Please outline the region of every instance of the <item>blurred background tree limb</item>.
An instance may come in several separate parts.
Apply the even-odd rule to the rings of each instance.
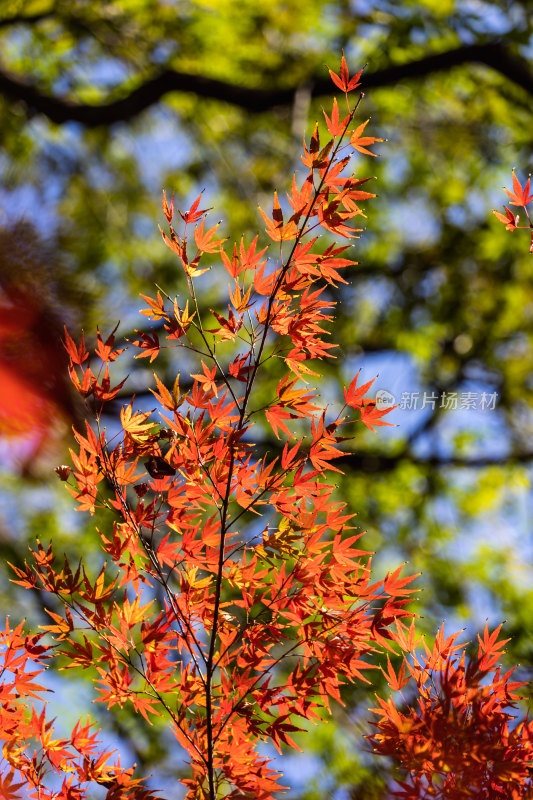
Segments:
[[[275,107],[293,104],[300,86],[267,89],[259,87],[252,88],[197,74],[181,72],[173,69],[163,69],[125,94],[119,87],[112,93],[125,96],[98,104],[74,102],[66,98],[50,95],[29,82],[0,69],[0,92],[13,101],[22,101],[31,113],[41,113],[58,125],[69,121],[78,122],[89,128],[128,120],[155,104],[170,92],[182,92],[231,104],[251,113],[263,112]],[[533,96],[533,74],[526,60],[515,56],[502,42],[488,42],[481,44],[466,45],[374,71],[370,68],[365,74],[365,89],[393,86],[404,79],[415,80],[465,64],[481,64],[494,70]],[[329,78],[319,75],[310,75],[304,80],[310,97],[320,97],[331,94]],[[18,18],[17,24],[22,24],[23,18]],[[43,14],[33,21],[41,21]]]

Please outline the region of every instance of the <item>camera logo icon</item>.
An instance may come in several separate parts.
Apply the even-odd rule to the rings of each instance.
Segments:
[[[382,389],[377,392],[376,397],[376,407],[381,408],[387,408],[395,405],[395,396],[387,390]]]

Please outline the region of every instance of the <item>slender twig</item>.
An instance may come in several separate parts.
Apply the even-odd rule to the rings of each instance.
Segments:
[[[214,753],[212,693],[212,685],[215,667],[215,650],[218,631],[218,621],[221,598],[225,543],[228,527],[229,505],[235,459],[235,447],[232,446],[225,494],[222,507],[221,528],[218,569],[216,579],[212,626],[206,668],[206,701],[207,765],[210,800],[216,800],[214,780]],[[253,369],[247,383],[238,421],[235,428],[237,433],[243,428],[248,417],[247,410],[252,389],[259,369],[269,330],[275,301],[284,279],[292,264],[296,249],[307,232],[306,227],[320,195],[330,168],[334,162],[345,135],[362,99],[360,95],[354,108],[349,115],[343,131],[333,150],[328,164],[314,193],[300,228],[288,255],[286,262],[282,264],[279,274],[270,296],[263,325],[263,331],[260,339]]]
[[[201,645],[198,641],[190,622],[176,604],[174,595],[169,586],[156,553],[148,544],[143,536],[139,526],[132,514],[128,503],[115,479],[107,450],[103,450],[104,456],[108,460],[107,469],[107,475],[111,482],[114,491],[121,505],[124,515],[133,528],[144,550],[156,572],[156,577],[163,587],[176,619],[181,629],[181,634],[199,675],[205,686],[205,680],[196,658],[193,648],[189,643],[182,625],[184,625],[192,639],[199,655],[206,664],[206,660]],[[100,435],[100,429],[98,424],[98,430]]]

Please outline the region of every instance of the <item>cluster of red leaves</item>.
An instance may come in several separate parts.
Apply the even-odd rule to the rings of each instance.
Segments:
[[[184,780],[190,800],[225,798],[269,800],[284,787],[256,746],[262,741],[295,746],[292,736],[304,723],[322,718],[347,681],[367,681],[365,671],[376,668],[375,655],[396,645],[407,651],[415,635],[408,606],[413,576],[403,576],[401,567],[379,579],[372,577],[370,553],[361,549],[344,504],[337,501],[326,475],[342,452],[345,427],[357,420],[372,428],[388,424],[375,399],[365,397],[372,381],[358,388],[356,376],[345,391],[345,407],[335,416],[305,384],[308,376],[320,377],[308,363],[333,355],[326,326],[334,303],[326,291],[353,262],[345,256],[348,245],[322,244],[318,231],[350,241],[357,234],[352,221],[363,214],[359,204],[372,196],[349,171],[350,147],[364,153],[377,139],[362,135],[366,124],[351,129],[356,108],[351,111],[347,96],[360,77],[350,78],[344,57],[334,83],[346,93],[347,114],[341,121],[337,102],[325,120],[328,133],[325,145],[316,126],[302,160],[308,171],[300,182],[294,177],[284,209],[275,195],[271,216],[262,211],[268,236],[277,244],[277,254],[240,241],[226,254],[214,226],[206,228],[200,195],[187,212],[179,211],[182,233],[173,228],[174,203],[162,198],[169,231],[162,237],[185,271],[189,296],[184,304],[159,292],[140,313],[156,322],[153,330],[137,332],[138,356],[157,360],[162,347],[196,352],[200,364],[182,392],[179,373],[170,387],[155,376],[154,394],[160,414],[134,408],[133,400],[120,411],[121,434],[108,441],[97,414],[95,427],[75,434],[78,445],[70,466],[57,469],[82,511],[106,506],[116,517],[112,529],[99,534],[106,561],[96,575],[83,566],[58,565],[52,548],[38,544],[30,564],[15,568],[18,584],[48,592],[57,602],[45,631],[56,639],[48,654],[61,653],[67,666],[92,677],[100,698],[109,708],[129,706],[150,722],[163,717],[187,755],[192,774]],[[107,798],[145,798],[152,794],[118,764],[107,768],[108,753],[92,760],[93,739],[83,730],[88,742],[81,763],[70,757],[76,743],[62,742],[58,758],[42,747],[34,757],[41,770],[38,797],[51,797],[43,787],[48,766],[68,773],[56,800],[87,797],[87,780],[100,780],[108,789]],[[118,356],[113,333],[104,341],[99,333],[94,354],[102,366],[96,371],[85,344],[65,335],[72,383],[98,410],[115,397],[124,382],[112,385],[108,367]],[[193,281],[210,269],[204,256],[220,258],[230,278],[228,309],[213,311],[214,327],[203,326]],[[6,782],[33,786],[26,761],[5,747]],[[260,420],[280,441],[278,455],[259,455],[252,441],[252,427]],[[266,403],[256,377],[274,357],[284,370]],[[341,416],[348,407],[358,411],[354,421]]]
[[[513,231],[518,228],[531,230],[531,240],[530,253],[533,253],[533,224],[529,216],[527,205],[533,200],[533,196],[530,192],[531,179],[529,178],[523,187],[513,171],[512,175],[513,181],[513,192],[504,188],[509,198],[509,204],[518,207],[522,208],[528,221],[528,225],[519,225],[519,214],[515,215],[509,208],[504,207],[505,215],[495,210],[493,212],[500,222],[506,225],[506,230]]]
[[[2,664],[0,690],[0,738],[5,767],[0,774],[0,797],[4,800],[17,800],[21,797],[49,800],[60,798],[71,800],[83,800],[88,788],[98,786],[107,788],[106,800],[148,800],[153,795],[142,788],[140,780],[133,778],[133,768],[123,769],[119,760],[109,763],[113,753],[103,749],[90,723],[77,722],[69,738],[55,738],[53,722],[47,719],[45,706],[39,712],[28,700],[43,701],[42,694],[50,690],[36,682],[45,671],[47,662],[53,655],[54,647],[43,642],[43,634],[24,635],[22,623],[12,630],[7,619],[6,626],[0,633],[0,650]],[[51,791],[45,784],[54,776],[62,778],[62,786]]]
[[[414,650],[414,637],[402,643],[403,649],[412,655],[405,656],[397,673],[388,659],[388,669],[384,674],[392,691],[399,694],[399,701],[378,699],[379,707],[372,711],[381,718],[374,726],[377,731],[370,738],[377,752],[397,759],[409,776],[392,795],[409,800],[430,797],[439,800],[484,800],[489,797],[507,800],[530,797],[533,789],[530,766],[533,760],[533,721],[526,720],[518,723],[511,712],[521,698],[515,692],[525,684],[512,680],[513,668],[503,675],[497,663],[508,640],[499,640],[501,626],[490,634],[486,625],[475,659],[466,660],[465,645],[455,643],[459,633],[446,638],[441,629],[431,650],[424,642],[424,655],[419,657]],[[402,691],[406,685],[412,689],[414,683],[416,704],[403,699]]]
[[[358,535],[349,535],[351,518],[324,477],[333,460],[342,455],[340,429],[349,422],[339,414],[331,419],[301,379],[313,373],[308,361],[329,356],[334,346],[326,340],[331,300],[324,297],[327,285],[343,280],[340,272],[354,262],[344,256],[348,245],[320,245],[319,228],[346,240],[357,236],[351,220],[364,214],[358,204],[372,196],[348,170],[350,137],[357,148],[375,141],[349,129],[355,112],[350,110],[341,122],[336,102],[326,124],[330,137],[323,147],[317,125],[303,159],[308,171],[300,184],[293,179],[286,218],[276,195],[271,216],[262,212],[270,238],[279,245],[278,257],[270,257],[254,242],[236,244],[227,256],[197,199],[187,212],[179,212],[185,230],[180,234],[173,228],[174,206],[164,196],[163,209],[170,231],[162,236],[185,270],[190,296],[184,305],[158,294],[141,313],[156,321],[158,331],[138,332],[139,356],[156,360],[162,346],[194,348],[202,367],[191,374],[188,392],[180,392],[179,378],[168,388],[157,378],[153,393],[161,408],[159,420],[129,404],[121,412],[122,435],[107,443],[104,431],[75,432],[79,448],[72,455],[73,467],[59,469],[80,509],[93,513],[97,504],[110,506],[120,515],[111,535],[101,533],[102,546],[115,571],[104,568],[92,578],[82,569],[56,568],[52,548],[37,547],[31,564],[16,570],[19,584],[53,593],[63,606],[45,629],[56,636],[69,667],[94,670],[100,698],[108,707],[130,705],[148,720],[165,714],[193,769],[187,782],[190,798],[218,796],[269,798],[279,786],[277,776],[255,749],[260,740],[291,744],[297,721],[319,719],[346,680],[363,680],[372,655],[387,640],[390,623],[406,616],[412,576],[400,577],[400,569],[381,580],[372,580],[369,553],[357,547]],[[94,369],[83,339],[78,345],[65,333],[72,383],[83,397],[99,406],[115,397],[123,382],[112,387],[108,365],[118,356],[113,333],[104,341],[99,333],[94,353],[102,367]],[[231,280],[227,312],[213,310],[214,328],[202,327],[193,281],[209,269],[201,263],[206,254],[218,254]],[[254,407],[254,383],[259,370],[273,357],[286,366],[267,406]],[[256,456],[249,432],[260,413],[276,437],[286,439],[279,457]],[[364,396],[369,383],[357,391],[355,378],[346,393],[347,406],[357,409],[367,427],[382,424],[384,412]],[[165,603],[141,602],[140,586],[160,586]],[[261,527],[250,530],[250,521],[260,518]]]

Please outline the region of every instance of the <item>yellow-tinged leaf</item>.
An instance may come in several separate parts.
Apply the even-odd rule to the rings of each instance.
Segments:
[[[305,383],[309,383],[306,379],[302,377],[302,374],[313,375],[311,376],[321,377],[320,373],[314,372],[307,366],[302,362],[294,360],[295,359],[285,358],[285,362],[291,371],[301,379]]]
[[[190,588],[198,589],[196,588],[204,588],[211,584],[212,580],[211,574],[204,578],[196,580],[196,576],[198,569],[196,566],[192,566],[183,573],[183,577],[186,582]]]
[[[154,426],[154,422],[145,422],[151,415],[152,411],[144,412],[139,412],[133,413],[132,401],[128,406],[122,408],[120,414],[120,419],[123,430],[131,436],[133,440],[141,443],[145,441],[149,438],[150,432]]]
[[[173,400],[173,397],[164,384],[160,380],[154,371],[154,376],[157,385],[158,393],[151,389],[150,390],[155,397],[161,402],[163,406],[169,410],[173,410],[175,408],[175,404]]]
[[[180,373],[178,373],[174,382],[172,390],[172,397],[177,408],[180,400],[180,392],[179,383]]]

